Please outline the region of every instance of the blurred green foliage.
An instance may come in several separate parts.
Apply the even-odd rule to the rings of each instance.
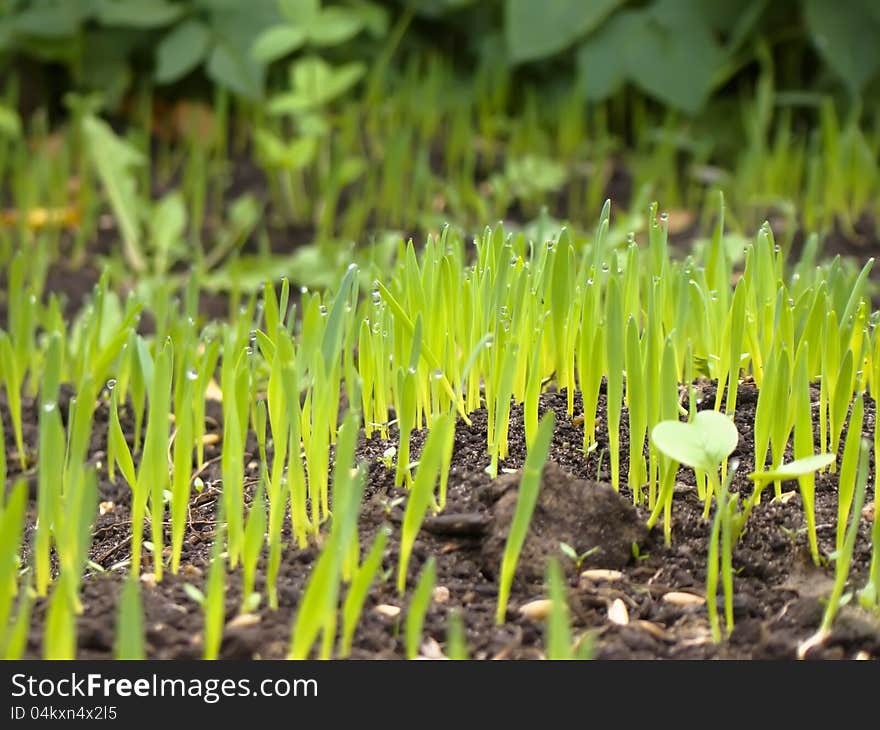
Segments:
[[[312,54],[333,48],[337,61],[360,61],[382,50],[390,27],[402,17],[415,17],[406,43],[452,49],[465,61],[490,53],[496,62],[513,70],[551,74],[556,78],[576,80],[587,100],[602,101],[628,87],[687,115],[700,112],[711,95],[769,51],[796,87],[842,91],[855,99],[880,86],[880,1],[850,0],[841,4],[822,0],[451,0],[397,0],[381,3],[368,0],[67,0],[0,0],[0,64],[21,58],[66,66],[71,87],[78,91],[102,89],[111,101],[119,99],[137,77],[150,78],[159,85],[174,83],[199,69],[212,81],[245,98],[258,99],[265,93],[268,65],[290,59],[300,51]],[[802,78],[791,80],[792,67]]]

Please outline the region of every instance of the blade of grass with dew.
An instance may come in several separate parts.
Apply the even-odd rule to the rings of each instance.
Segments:
[[[56,402],[43,400],[39,417],[39,457],[37,509],[38,514],[34,540],[34,559],[35,585],[37,596],[46,597],[51,577],[50,551],[53,528],[53,520],[58,513],[58,502],[60,498],[60,483],[57,472],[57,464],[63,464],[65,448],[65,439],[64,430]]]
[[[628,482],[633,494],[634,504],[640,504],[642,500],[642,488],[647,480],[647,470],[644,454],[644,447],[647,430],[647,406],[644,398],[645,390],[645,376],[643,364],[641,344],[639,338],[638,327],[634,318],[630,317],[627,325],[625,361],[626,367],[626,392],[629,421],[629,467]]]
[[[409,318],[404,310],[391,293],[382,283],[377,281],[377,287],[382,297],[388,304],[397,321],[401,323],[406,331],[412,336],[415,330],[415,326]],[[457,394],[444,374],[441,378],[440,382],[450,399],[455,403],[459,414],[468,425],[472,424],[464,409],[461,397]],[[427,348],[423,346],[421,352],[431,370],[442,372],[441,364],[437,357]]]
[[[518,351],[518,347],[515,343],[505,348],[498,387],[495,402],[495,415],[494,441],[491,447],[491,459],[488,472],[493,479],[497,476],[499,459],[506,458],[508,446],[508,432],[511,398],[513,394],[513,379]]]
[[[400,533],[400,548],[397,577],[397,590],[401,596],[405,591],[408,565],[414,543],[429,507],[433,500],[433,492],[439,477],[439,473],[443,460],[443,453],[448,443],[448,431],[454,428],[453,415],[449,412],[437,419],[424,444],[413,484],[409,494]]]
[[[175,413],[175,427],[172,466],[172,482],[170,511],[171,515],[171,572],[176,575],[179,571],[183,543],[187,522],[187,509],[189,504],[193,457],[193,410],[190,406],[194,399],[195,380],[199,377],[195,371],[187,370],[185,374],[181,394],[180,406]]]
[[[357,543],[357,519],[365,484],[364,468],[350,469],[356,441],[352,436],[358,429],[358,416],[352,412],[347,415],[342,425],[337,456],[334,467],[333,488],[334,515],[329,536],[311,572],[293,623],[288,652],[288,659],[307,659],[319,632],[323,634],[320,656],[329,658],[336,635],[336,617],[343,562],[352,545]]]
[[[133,459],[121,427],[118,411],[118,391],[114,388],[111,392],[111,399],[109,407],[108,442],[108,473],[112,482],[114,478],[111,464],[118,466],[125,480],[134,494],[137,486]]]
[[[854,374],[854,360],[852,351],[848,349],[844,355],[831,400],[829,406],[829,445],[828,452],[837,453],[846,416],[853,395],[852,388],[852,382]]]
[[[151,537],[153,545],[153,571],[157,580],[161,580],[163,569],[162,555],[164,511],[164,494],[167,490],[169,479],[167,452],[170,435],[169,418],[171,395],[172,350],[169,342],[160,351],[152,369],[151,386],[149,390],[149,411],[143,455],[137,477],[137,487],[134,495],[132,513],[132,527],[133,533],[131,571],[136,577],[140,570],[143,522],[148,498],[151,504]]]
[[[432,555],[425,564],[412,595],[407,612],[404,630],[406,659],[413,660],[418,656],[419,648],[421,643],[424,620],[430,605],[436,580],[436,558]]]
[[[864,399],[862,394],[856,394],[852,407],[846,435],[841,463],[838,485],[838,504],[835,549],[838,553],[842,550],[846,532],[846,528],[852,504],[856,473],[858,462],[864,415]]]
[[[264,545],[267,521],[264,487],[265,478],[261,477],[258,483],[257,489],[246,520],[242,549],[242,598],[241,613],[255,610],[260,599],[260,595],[254,592],[254,588],[258,563]]]
[[[624,323],[620,289],[616,278],[610,278],[605,320],[606,352],[607,404],[606,408],[611,469],[611,479],[613,488],[618,492],[620,488],[619,464],[620,460],[620,423],[622,407],[624,358]]]
[[[664,542],[667,546],[671,545],[671,517],[675,478],[678,468],[678,462],[661,452],[659,469],[660,473],[660,485],[658,499],[647,522],[647,527],[652,530],[662,513],[664,520]],[[676,373],[674,342],[670,335],[665,343],[660,372],[660,387],[661,393],[660,416],[662,420],[673,421],[678,420],[678,379]],[[652,436],[651,444],[656,449]]]
[[[814,453],[814,439],[809,370],[811,360],[809,340],[804,340],[797,358],[791,396],[795,399],[795,409],[793,447],[793,455],[796,460],[806,458]],[[811,555],[814,563],[818,566],[820,559],[815,512],[815,475],[811,472],[797,478],[804,510]]]
[[[499,575],[499,590],[496,611],[496,624],[501,625],[505,621],[510,592],[518,558],[524,544],[533,512],[537,501],[543,469],[548,456],[555,423],[553,412],[549,411],[544,416],[541,421],[531,449],[527,454],[521,477],[515,510],[506,542]]]

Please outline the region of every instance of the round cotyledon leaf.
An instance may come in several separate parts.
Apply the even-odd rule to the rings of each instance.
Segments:
[[[658,423],[651,432],[652,442],[664,455],[689,467],[705,471],[714,471],[734,450],[738,442],[738,431],[730,418],[716,411],[708,410],[697,413],[692,422],[686,423],[671,420]]]

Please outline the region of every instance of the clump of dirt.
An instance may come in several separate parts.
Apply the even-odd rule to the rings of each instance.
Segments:
[[[560,543],[567,543],[580,555],[586,554],[581,567],[622,568],[633,558],[633,544],[641,544],[647,538],[647,531],[632,503],[607,484],[574,478],[554,462],[547,462],[542,473],[540,490],[521,555],[521,565],[517,575],[528,582],[542,579],[543,567],[550,556],[560,554]],[[488,498],[498,497],[481,551],[484,571],[492,576],[500,565],[518,499],[521,471],[499,477],[486,492]]]

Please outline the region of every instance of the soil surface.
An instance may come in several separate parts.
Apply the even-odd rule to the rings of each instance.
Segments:
[[[795,484],[786,484],[783,500],[764,499],[754,512],[734,553],[735,629],[720,645],[712,642],[704,603],[708,526],[689,470],[679,470],[672,511],[673,545],[664,546],[661,526],[648,533],[644,526],[647,514],[623,485],[618,495],[609,485],[604,395],[600,397],[597,449],[586,457],[582,451],[579,396],[574,399],[575,423],[566,411],[566,393],[547,392],[542,396],[541,411],[554,410],[557,424],[536,510],[517,570],[505,625],[495,625],[496,578],[525,452],[521,407],[512,408],[509,455],[495,480],[486,473],[486,412],[474,412],[471,425],[458,421],[446,510],[425,520],[410,562],[408,594],[399,597],[394,586],[405,492],[393,487],[393,475],[380,458],[397,439],[361,438],[356,456],[368,464],[368,482],[359,522],[361,548],[366,551],[378,529],[391,528],[379,580],[371,587],[354,640],[353,658],[403,658],[403,622],[413,584],[427,558],[437,558],[437,586],[425,621],[423,655],[442,657],[450,612],[459,611],[464,623],[471,658],[529,659],[543,656],[543,622],[520,614],[520,606],[546,596],[543,581],[547,557],[557,555],[565,568],[574,636],[589,635],[597,659],[795,658],[798,645],[817,630],[833,576],[833,564],[815,567],[809,556],[802,505]],[[155,583],[148,553],[142,567],[147,652],[151,658],[200,658],[203,615],[184,585],[204,586],[215,527],[215,510],[221,489],[220,442],[207,446],[200,493],[193,492],[181,571]],[[83,613],[78,620],[78,655],[82,658],[111,658],[117,601],[130,553],[130,493],[119,475],[114,483],[99,469],[100,515],[96,515],[90,559],[104,570],[89,568],[82,584]],[[279,610],[262,605],[255,613],[241,616],[241,574],[237,569],[227,576],[225,630],[220,657],[231,659],[284,657],[297,605],[318,552],[316,548],[296,549],[288,533],[278,584]],[[880,620],[851,602],[841,609],[829,640],[809,652],[809,658],[880,657]],[[749,494],[754,449],[751,432],[757,391],[745,381],[739,391],[736,421],[740,432],[734,488]],[[826,557],[833,551],[837,508],[836,474],[817,478],[816,515],[821,550]],[[870,563],[870,531],[874,500],[872,471],[847,590],[862,588]],[[97,408],[90,453],[92,461],[105,461],[107,410],[103,400]],[[39,658],[46,601],[36,603],[26,655]],[[247,445],[247,499],[253,494],[259,467],[255,442]],[[208,433],[220,435],[221,404],[208,402]],[[8,410],[0,395],[8,455],[15,453]],[[579,567],[559,549],[560,541],[587,555]],[[624,412],[621,449],[621,474],[626,474],[628,446]],[[35,513],[35,474],[27,474],[33,489],[27,537],[30,541]],[[714,403],[714,385],[702,382],[702,408]],[[865,434],[874,432],[874,402],[866,402]],[[25,401],[25,422],[37,424],[37,405]],[[28,450],[36,449],[36,425],[26,427]],[[420,431],[412,436],[413,458],[417,458],[424,436]],[[15,459],[9,460],[10,482],[18,476]],[[256,589],[265,587],[262,563]],[[629,621],[619,623],[621,602]],[[122,427],[130,434],[133,426],[125,416]]]

